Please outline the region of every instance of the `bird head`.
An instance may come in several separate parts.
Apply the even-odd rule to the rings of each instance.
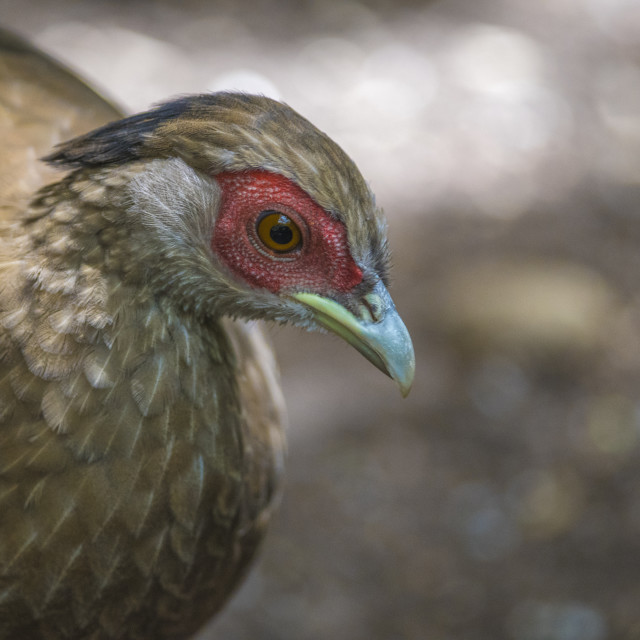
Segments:
[[[373,195],[354,163],[333,141],[288,106],[268,98],[234,93],[218,93],[179,98],[148,111],[107,125],[59,146],[46,160],[53,165],[101,173],[119,167],[136,167],[128,184],[128,210],[156,240],[149,273],[162,289],[175,297],[182,306],[206,315],[226,315],[289,322],[308,328],[324,328],[340,336],[396,381],[405,396],[412,385],[415,363],[411,340],[387,290],[389,258],[385,221]]]

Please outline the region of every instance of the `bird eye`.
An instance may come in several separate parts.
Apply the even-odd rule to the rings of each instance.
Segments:
[[[297,248],[301,243],[301,234],[299,228],[287,215],[275,210],[267,210],[263,211],[257,223],[257,233],[259,238],[266,247],[276,252],[285,253]]]

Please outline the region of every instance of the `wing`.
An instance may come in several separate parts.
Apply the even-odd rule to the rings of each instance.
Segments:
[[[6,221],[18,213],[34,191],[53,178],[56,172],[39,161],[55,144],[122,116],[121,112],[59,63],[31,46],[19,37],[0,29],[0,150],[0,221]]]

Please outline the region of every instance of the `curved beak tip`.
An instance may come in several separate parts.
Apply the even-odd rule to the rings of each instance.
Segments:
[[[412,387],[415,374],[415,356],[412,342],[409,333],[398,315],[394,319],[395,326],[394,328],[395,340],[390,340],[387,346],[389,347],[385,353],[380,353],[381,358],[385,366],[384,372],[397,383],[401,394],[403,398],[407,397]]]
[[[404,399],[409,395],[413,384],[415,371],[415,362],[411,362],[407,367],[402,376],[391,376],[396,382],[399,388],[401,394]]]

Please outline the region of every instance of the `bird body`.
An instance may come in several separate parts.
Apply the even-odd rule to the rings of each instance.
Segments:
[[[27,626],[13,626],[0,616],[1,637],[67,637],[67,629],[86,626],[87,638],[98,623],[109,637],[144,637],[174,637],[170,618],[180,611],[179,637],[196,628],[219,607],[251,556],[266,524],[282,455],[281,409],[271,360],[255,357],[257,329],[210,319],[205,323],[158,296],[146,276],[146,266],[158,261],[143,238],[148,231],[143,221],[124,222],[126,191],[119,188],[144,166],[129,166],[122,169],[75,176],[44,191],[28,212],[27,233],[12,237],[2,255],[0,333],[3,373],[0,385],[0,566],[4,567],[0,578],[1,610],[13,621],[29,620]],[[128,614],[135,608],[141,631],[133,628]],[[143,613],[138,602],[151,602],[151,610]],[[116,604],[101,611],[101,602]]]
[[[36,639],[187,638],[223,605],[253,557],[271,514],[283,457],[283,408],[274,361],[258,327],[249,321],[261,318],[312,328],[321,325],[343,336],[408,390],[413,364],[408,337],[384,289],[387,255],[383,218],[356,167],[337,146],[289,107],[265,98],[225,93],[180,98],[143,114],[113,122],[59,146],[48,158],[50,165],[71,171],[39,190],[26,205],[20,195],[5,198],[5,225],[0,236],[0,638]]]

